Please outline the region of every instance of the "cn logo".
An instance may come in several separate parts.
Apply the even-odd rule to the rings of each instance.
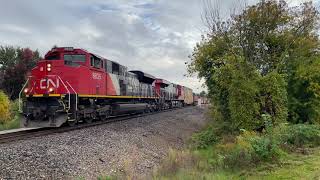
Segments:
[[[40,82],[40,89],[46,89],[50,87],[59,88],[59,81],[57,78],[55,83],[52,79],[41,79]]]

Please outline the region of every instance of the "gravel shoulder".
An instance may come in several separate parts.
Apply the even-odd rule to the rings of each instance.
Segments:
[[[34,138],[34,139],[15,142],[0,145],[0,179],[76,179],[80,178],[91,179],[95,179],[100,176],[116,174],[126,174],[137,178],[147,177],[152,173],[152,169],[157,166],[166,155],[170,148],[179,149],[184,147],[186,141],[192,133],[200,129],[206,122],[204,115],[205,109],[197,107],[188,107],[168,112],[127,120],[129,121],[116,122],[74,131]]]

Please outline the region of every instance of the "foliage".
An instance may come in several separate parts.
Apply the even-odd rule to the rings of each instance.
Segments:
[[[290,100],[289,103],[289,108],[290,112],[289,116],[289,120],[294,123],[305,123],[307,122],[316,124],[320,124],[320,84],[319,86],[320,78],[319,74],[320,70],[320,58],[316,58],[310,62],[306,65],[307,64],[302,64],[298,66],[296,71],[294,77],[291,77],[290,81],[290,85],[288,88],[288,92]]]
[[[273,130],[273,135],[275,139],[280,142],[283,147],[289,149],[287,148],[292,149],[304,147],[315,147],[320,146],[320,127],[317,125],[299,124],[295,124],[297,125],[283,125]]]
[[[320,159],[320,148],[315,148],[311,154],[307,155],[297,154],[295,153],[289,154],[282,159],[280,164],[268,163],[264,163],[260,165],[256,165],[250,168],[243,170],[234,170],[232,171],[224,169],[219,169],[215,171],[199,168],[198,164],[205,164],[206,158],[200,159],[199,158],[199,162],[195,163],[192,168],[184,168],[180,169],[174,174],[169,175],[164,172],[154,175],[154,179],[206,179],[223,179],[227,180],[232,179],[246,179],[250,180],[263,179],[290,179],[294,180],[307,179],[316,179],[319,177]],[[205,153],[212,150],[208,149]]]
[[[261,109],[261,113],[270,115],[272,119],[272,125],[276,125],[282,122],[286,121],[288,112],[287,109],[287,98],[286,83],[283,75],[281,75],[275,72],[271,72],[267,75],[262,77],[258,83],[260,88],[260,92],[259,96],[260,96]]]
[[[223,156],[223,163],[225,168],[243,168],[250,167],[258,163],[263,162],[273,162],[278,161],[283,153],[278,144],[278,142],[273,139],[269,136],[265,135],[259,135],[254,132],[250,132],[244,131],[242,134],[236,137],[236,141],[233,143],[222,143],[217,146],[219,154]]]
[[[219,173],[231,171],[251,170],[250,169],[264,164],[265,163],[278,163],[283,154],[284,154],[280,148],[277,141],[267,134],[260,135],[252,131],[242,131],[242,133],[231,140],[229,136],[214,145],[204,148],[189,150],[178,151],[170,150],[167,158],[162,163],[160,167],[156,172],[156,178],[160,175],[169,179],[173,179],[177,176],[182,177],[203,177],[205,178],[204,174],[210,173],[210,176],[219,177]]]
[[[2,124],[0,124],[0,131],[4,130],[15,129],[19,128],[20,126],[20,120],[19,116],[14,116],[14,118],[9,120]]]
[[[0,46],[0,89],[3,89],[8,95],[10,99],[16,99],[23,85],[26,80],[27,73],[31,70],[40,57],[38,51],[33,51],[28,48],[23,48],[17,47],[17,48],[10,46]]]
[[[205,91],[201,91],[199,95],[201,97],[206,97],[206,92]]]
[[[0,121],[0,131],[2,130],[15,129],[20,127],[20,116],[18,106],[18,100],[14,101],[9,101],[8,97],[6,95],[6,100],[8,105],[7,108],[7,116],[5,119],[5,121]],[[1,90],[0,93],[0,110],[2,105],[3,106],[6,103],[1,103],[1,100],[3,96],[1,94]],[[0,116],[4,114],[5,113],[1,113],[1,109],[0,111]],[[2,94],[4,94],[3,92]]]
[[[320,167],[319,161],[320,155],[320,127],[316,125],[302,124],[281,124],[276,127],[269,127],[265,133],[259,133],[252,131],[248,131],[242,130],[240,135],[232,138],[230,137],[224,138],[219,142],[215,142],[215,145],[204,148],[189,150],[178,151],[170,150],[168,158],[165,159],[160,167],[156,172],[155,179],[161,179],[165,178],[170,179],[180,178],[185,179],[202,178],[224,178],[228,179],[233,178],[247,177],[255,179],[259,177],[305,177],[298,174],[294,175],[290,174],[288,167],[292,168],[294,173],[301,173],[305,175],[309,174],[315,176],[316,169]],[[316,148],[316,154],[312,156],[312,150],[309,149],[311,155],[307,156],[289,151],[288,154],[283,151],[289,149],[284,146],[292,146],[293,150],[301,147]],[[302,165],[308,169],[302,168]],[[269,120],[266,116],[265,120]],[[317,167],[312,167],[314,165]]]
[[[191,138],[191,143],[193,148],[199,149],[208,148],[206,147],[213,145],[216,141],[217,143],[217,136],[214,132],[213,128],[212,127],[208,127],[208,128],[198,133],[193,134]]]
[[[10,102],[6,94],[4,94],[1,90],[0,93],[0,124],[2,124],[8,121],[10,117]]]
[[[310,1],[296,7],[290,7],[285,1],[267,0],[245,8],[241,13],[232,15],[226,19],[221,19],[214,8],[209,6],[209,12],[205,18],[210,28],[208,33],[194,49],[188,69],[190,74],[197,73],[200,78],[204,78],[208,89],[209,96],[213,105],[213,117],[217,125],[226,132],[233,132],[242,129],[253,130],[264,129],[265,123],[262,116],[267,114],[271,117],[273,126],[288,120],[294,122],[305,122],[318,123],[320,115],[319,76],[320,60],[318,52],[319,40],[316,34],[319,17],[318,12]]]

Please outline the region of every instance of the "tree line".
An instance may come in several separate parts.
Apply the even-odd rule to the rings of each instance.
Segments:
[[[30,71],[35,65],[40,58],[38,50],[33,51],[29,48],[25,48],[9,46],[0,46],[0,90],[4,91],[11,100],[15,100],[18,96],[21,89],[23,85],[26,81]]]
[[[284,0],[263,0],[256,4],[244,7],[239,13],[233,13],[227,18],[222,17],[217,8],[208,0],[204,10],[203,19],[208,28],[207,34],[202,36],[202,40],[196,46],[191,56],[191,61],[188,65],[189,74],[195,74],[204,79],[208,89],[208,95],[212,104],[212,117],[220,132],[237,132],[242,129],[251,130],[261,130],[267,125],[275,126],[283,122],[320,124],[320,64],[318,31],[319,23],[319,12],[312,2],[307,2],[297,6],[291,6]]]

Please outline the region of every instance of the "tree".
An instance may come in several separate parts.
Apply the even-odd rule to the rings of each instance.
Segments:
[[[206,97],[206,92],[205,91],[201,91],[199,95],[201,97]]]
[[[34,67],[36,63],[40,58],[38,50],[33,51],[28,48],[18,48],[20,47],[15,48],[11,46],[7,46],[5,47],[1,46],[0,49],[0,88],[4,90],[7,95],[12,99],[16,99],[23,85],[26,80],[28,71],[29,71]]]
[[[254,5],[246,7],[238,14],[233,14],[228,18],[222,19],[217,10],[212,5],[206,7],[205,18],[209,28],[208,34],[202,37],[202,41],[195,46],[188,69],[190,74],[197,73],[200,78],[204,78],[213,104],[214,119],[227,131],[238,130],[242,128],[251,130],[263,128],[266,115],[270,116],[274,125],[284,121],[289,117],[290,122],[294,119],[303,119],[303,122],[316,122],[317,112],[320,112],[320,106],[316,106],[319,101],[319,76],[315,73],[319,68],[319,56],[318,52],[319,40],[316,34],[319,15],[311,2],[295,7],[291,7],[284,1],[264,0]],[[307,115],[310,111],[315,115]],[[299,108],[302,112],[296,113]],[[307,99],[305,94],[310,94]]]

